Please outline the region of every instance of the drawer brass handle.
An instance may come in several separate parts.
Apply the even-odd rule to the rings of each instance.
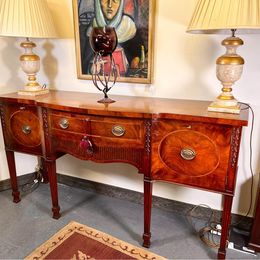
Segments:
[[[196,156],[196,152],[191,148],[183,148],[180,153],[181,157],[186,160],[193,160]]]
[[[64,118],[60,120],[59,123],[60,127],[63,129],[67,129],[69,126],[69,121],[66,119]]]
[[[125,129],[124,127],[119,125],[116,125],[112,127],[112,134],[115,136],[120,137],[124,135],[125,133]]]
[[[23,133],[27,135],[31,133],[31,127],[28,125],[23,125],[22,129]]]

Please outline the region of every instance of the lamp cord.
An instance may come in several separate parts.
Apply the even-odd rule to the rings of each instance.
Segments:
[[[235,227],[236,227],[244,220],[242,219],[248,216],[250,212],[252,207],[253,195],[254,180],[254,176],[252,164],[252,157],[253,153],[252,144],[252,140],[254,127],[255,115],[253,109],[249,104],[241,102],[238,103],[241,104],[245,106],[244,108],[241,108],[241,110],[245,110],[249,109],[252,115],[251,127],[250,132],[249,153],[249,165],[251,177],[250,192],[250,200],[249,207],[246,214],[244,216],[243,215],[239,221],[233,224],[231,225]]]

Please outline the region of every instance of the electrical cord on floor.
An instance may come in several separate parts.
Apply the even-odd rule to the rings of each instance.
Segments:
[[[42,179],[42,175],[40,171],[37,171],[35,174],[35,175],[32,179],[25,183],[19,186],[21,187],[21,191],[26,194],[27,194],[32,192],[38,188],[40,184]]]
[[[42,176],[41,169],[39,166],[36,166],[35,170],[37,170],[29,175],[33,175],[30,179],[25,182],[25,183],[18,185],[19,189],[25,194],[31,193],[32,192],[39,187],[40,184],[42,180]],[[0,192],[1,192],[13,189],[11,187],[6,189],[1,189]]]
[[[215,241],[220,237],[216,235],[219,234],[221,230],[218,228],[220,225],[219,221],[217,221],[214,210],[212,208],[205,204],[200,204],[195,206],[188,211],[186,215],[188,221],[194,229],[195,231],[198,235],[202,242],[204,242],[207,246],[215,248],[219,248],[219,241]],[[196,209],[200,209],[201,208],[206,208],[210,210],[210,212],[209,216],[204,213],[204,217],[197,217],[195,213]],[[194,218],[196,219],[205,220],[206,222],[202,228],[197,228],[193,220]]]

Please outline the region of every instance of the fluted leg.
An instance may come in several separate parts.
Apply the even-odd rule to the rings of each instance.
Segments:
[[[144,178],[144,227],[143,242],[143,246],[149,248],[150,246],[150,242],[151,234],[150,230],[151,224],[151,218],[152,200],[152,184],[153,184],[151,180],[145,177]]]
[[[231,210],[233,198],[232,196],[224,195],[224,206],[222,214],[222,221],[221,225],[222,225],[221,235],[220,246],[218,252],[218,259],[225,259],[227,243],[229,235],[229,229],[231,218]]]
[[[15,162],[14,153],[13,151],[6,151],[6,153],[8,165],[10,177],[12,190],[13,202],[17,203],[21,200],[20,195],[20,193],[18,187],[17,178]]]
[[[54,219],[58,219],[60,216],[60,208],[58,202],[58,195],[57,182],[56,165],[56,161],[50,161],[46,160],[45,163],[48,174],[49,181],[50,185],[51,196],[52,200],[52,207],[53,217]]]

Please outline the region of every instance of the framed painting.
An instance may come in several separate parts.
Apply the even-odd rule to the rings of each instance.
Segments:
[[[75,31],[77,70],[78,78],[83,79],[91,79],[91,72],[93,64],[94,53],[90,45],[89,39],[91,31],[93,27],[102,27],[107,26],[115,28],[118,40],[118,44],[116,49],[113,54],[118,73],[117,81],[121,82],[138,83],[142,83],[147,84],[152,82],[153,64],[153,43],[155,0],[73,0],[74,25]]]

